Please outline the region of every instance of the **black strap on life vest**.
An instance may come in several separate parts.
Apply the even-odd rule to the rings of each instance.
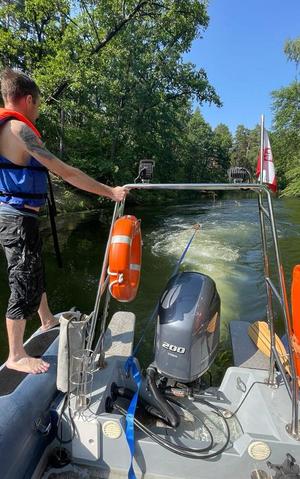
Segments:
[[[61,254],[59,246],[55,217],[57,215],[57,211],[55,201],[53,190],[53,188],[50,176],[49,171],[47,171],[47,175],[49,188],[49,194],[47,197],[48,208],[51,227],[52,232],[53,242],[55,252],[57,261],[60,268],[63,266]]]
[[[5,169],[26,169],[36,171],[48,171],[46,167],[42,166],[41,166],[20,165],[12,163],[11,165],[7,163],[2,162],[2,164],[0,161],[0,168]]]
[[[42,199],[47,198],[47,193],[33,193],[15,192],[9,192],[1,191],[0,189],[0,195],[3,196],[8,196],[20,198],[29,199]]]

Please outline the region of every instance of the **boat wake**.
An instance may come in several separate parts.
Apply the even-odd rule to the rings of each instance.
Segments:
[[[234,319],[249,321],[263,319],[265,310],[265,293],[262,280],[263,274],[261,266],[260,233],[254,202],[247,202],[243,207],[246,211],[246,221],[244,213],[240,219],[241,202],[229,201],[220,204],[208,212],[204,209],[199,210],[195,206],[182,208],[179,215],[165,218],[160,228],[147,236],[147,241],[151,246],[151,250],[154,257],[171,257],[174,264],[180,257],[193,232],[193,224],[200,223],[200,230],[196,235],[187,253],[181,268],[187,270],[197,271],[211,276],[215,281],[222,300],[222,309],[223,325]]]

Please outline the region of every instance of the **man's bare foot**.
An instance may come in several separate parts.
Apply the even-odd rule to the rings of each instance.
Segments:
[[[58,319],[54,316],[52,316],[46,320],[42,322],[42,325],[39,330],[43,332],[45,332],[53,328],[59,326],[59,319]]]
[[[40,358],[34,358],[29,356],[25,356],[17,360],[8,359],[6,363],[6,367],[10,369],[27,373],[36,374],[45,373],[50,368],[50,364],[44,361]]]

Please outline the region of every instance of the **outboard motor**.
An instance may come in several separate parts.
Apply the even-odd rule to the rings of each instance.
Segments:
[[[161,296],[158,313],[158,318],[155,342],[155,356],[153,365],[159,374],[165,377],[174,379],[182,383],[192,383],[207,371],[216,356],[220,332],[220,298],[214,282],[209,276],[195,272],[181,272],[170,279],[164,292]]]
[[[173,408],[171,397],[196,397],[201,386],[199,379],[208,369],[214,360],[217,353],[220,333],[220,298],[213,280],[208,276],[195,272],[182,272],[171,277],[159,301],[156,335],[155,340],[155,355],[153,363],[148,366],[146,373],[146,379],[141,388],[139,399],[139,405],[152,415],[174,428],[180,424],[180,414]],[[113,389],[113,395],[131,399],[135,392],[115,385]]]

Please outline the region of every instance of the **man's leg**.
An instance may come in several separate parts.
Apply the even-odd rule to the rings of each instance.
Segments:
[[[49,308],[46,291],[44,292],[41,299],[40,305],[38,311],[42,325],[41,327],[41,331],[46,331],[50,329],[55,326],[59,326],[59,321],[54,317]]]
[[[2,235],[1,242],[5,252],[8,265],[8,274],[11,293],[8,304],[6,318],[9,346],[9,355],[6,365],[8,368],[35,374],[45,372],[49,368],[49,364],[39,358],[29,357],[23,346],[23,339],[26,322],[33,314],[37,312],[41,302],[42,295],[44,291],[44,276],[42,259],[41,254],[41,242],[39,234],[38,223],[37,218],[26,216],[20,216],[11,218],[5,218],[1,220],[2,230],[5,225],[5,234]]]
[[[42,373],[47,371],[50,365],[46,362],[39,358],[35,358],[28,356],[24,348],[23,343],[24,332],[26,323],[26,320],[14,320],[7,318],[6,321],[8,337],[9,347],[9,356],[6,363],[6,367],[19,371],[35,374]]]

